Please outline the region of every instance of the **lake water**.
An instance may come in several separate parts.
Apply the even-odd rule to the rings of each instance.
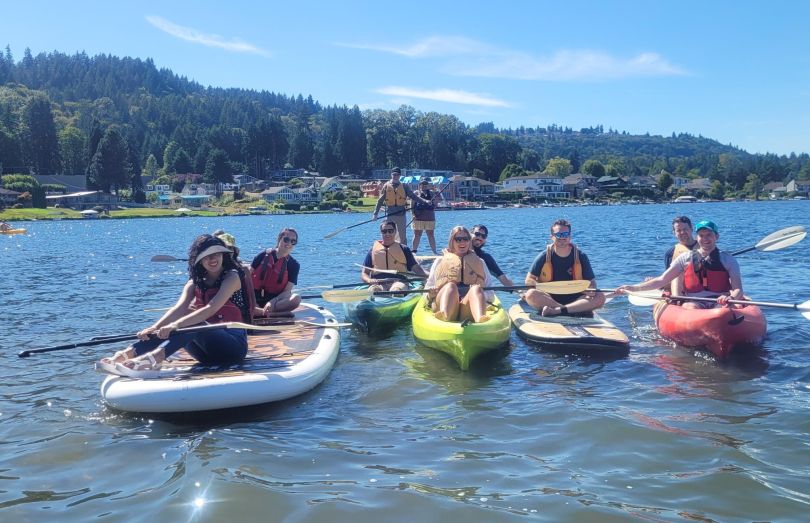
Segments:
[[[648,308],[634,308],[621,298],[609,302],[603,314],[631,337],[630,356],[605,362],[548,354],[513,335],[510,347],[462,372],[447,356],[416,345],[407,324],[386,340],[371,340],[344,328],[339,360],[329,377],[312,392],[279,404],[187,417],[142,417],[111,411],[99,400],[100,375],[93,372],[93,361],[115,348],[105,345],[18,359],[19,350],[86,340],[93,336],[134,332],[152,322],[157,313],[143,311],[173,304],[186,278],[185,264],[150,263],[155,253],[183,257],[195,235],[222,227],[235,235],[246,260],[273,243],[280,227],[293,225],[301,234],[294,255],[303,265],[299,287],[353,282],[378,227],[371,223],[323,240],[326,233],[368,218],[365,214],[40,222],[25,224],[30,235],[0,237],[0,302],[2,306],[0,436],[0,521],[8,521],[273,521],[602,521],[804,521],[810,509],[810,322],[796,312],[766,309],[770,329],[764,346],[721,364],[706,355],[671,345],[656,335]],[[752,245],[771,232],[792,225],[810,225],[810,202],[799,201],[455,211],[438,214],[440,246],[452,225],[485,222],[491,230],[488,248],[514,281],[521,281],[534,257],[545,246],[549,224],[559,216],[573,221],[575,242],[590,256],[601,287],[638,281],[662,270],[664,250],[671,244],[670,221],[677,213],[716,220],[721,230],[720,246],[732,250]],[[795,303],[810,299],[810,240],[783,251],[740,255],[746,292],[758,300]]]

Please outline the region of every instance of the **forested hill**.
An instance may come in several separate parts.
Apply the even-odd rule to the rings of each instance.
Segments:
[[[753,173],[761,183],[810,178],[810,159],[806,153],[798,156],[754,155],[710,139],[683,134],[668,136],[631,135],[598,126],[577,130],[555,126],[501,130],[486,122],[471,128],[452,115],[420,112],[405,105],[394,111],[374,110],[360,111],[358,107],[322,106],[310,96],[278,94],[271,91],[204,87],[167,69],[158,69],[151,60],[53,52],[32,56],[29,50],[17,61],[8,47],[0,56],[0,164],[4,172],[87,174],[90,184],[102,189],[138,187],[141,173],[160,176],[201,172],[208,178],[225,180],[243,171],[265,179],[271,170],[287,167],[306,168],[331,176],[342,172],[359,174],[394,165],[470,172],[493,181],[507,175],[531,170],[561,175],[582,170],[626,176],[667,172],[688,177],[708,176],[730,190],[740,190]]]

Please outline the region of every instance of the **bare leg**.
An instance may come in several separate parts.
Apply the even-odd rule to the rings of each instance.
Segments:
[[[412,248],[413,252],[416,252],[420,243],[421,236],[422,234],[422,230],[416,230],[416,229],[413,231],[414,235],[413,246]]]
[[[484,293],[479,285],[473,285],[470,289],[465,297],[462,301],[462,306],[467,309],[474,322],[479,323],[490,320],[486,313],[487,302]]]
[[[459,314],[459,293],[456,284],[452,283],[448,283],[440,289],[432,308],[436,318],[445,321],[455,321]]]
[[[268,302],[271,304],[271,311],[276,312],[292,311],[300,305],[301,301],[300,296],[291,292],[285,291]]]
[[[429,229],[425,231],[427,236],[428,241],[432,251],[434,254],[438,254],[436,248],[436,244],[434,234],[434,230],[430,229]]]

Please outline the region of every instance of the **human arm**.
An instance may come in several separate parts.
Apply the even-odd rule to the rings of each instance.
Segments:
[[[529,271],[526,276],[524,281],[525,285],[532,286],[538,283],[542,268],[545,263],[546,255],[546,251],[537,256],[531,266]]]
[[[207,320],[223,307],[233,294],[241,288],[241,283],[237,272],[234,271],[227,274],[223,280],[218,291],[211,300],[204,306],[161,326],[157,331],[157,335],[162,339],[166,339],[173,331],[183,327],[199,324]],[[191,280],[184,288],[184,293],[188,292],[190,301],[194,295],[194,285]]]
[[[728,295],[723,295],[718,297],[718,303],[726,306],[729,300],[745,300],[739,265],[736,259],[732,256],[725,253],[721,253],[721,262],[729,275],[730,290]]]
[[[423,198],[414,192],[411,188],[404,184],[404,189],[407,197],[408,197],[414,202],[418,201],[426,205],[432,205],[432,200]]]
[[[649,279],[637,284],[631,285],[623,285],[616,288],[616,294],[625,294],[629,292],[637,292],[659,288],[668,284],[683,273],[683,267],[678,263],[673,263],[665,272],[657,277]]]
[[[137,333],[138,339],[145,340],[165,326],[189,313],[191,304],[194,296],[194,282],[189,279],[184,286],[180,296],[175,304],[150,326],[143,329]]]
[[[408,247],[403,245],[402,248],[405,255],[407,269],[415,274],[422,276],[427,276],[427,274],[415,258],[412,252]]]
[[[385,200],[385,193],[386,183],[381,188],[379,197],[376,203],[374,212],[373,213],[373,219],[376,220],[378,216],[380,210]]]
[[[507,286],[513,286],[515,285],[513,281],[504,274],[502,274],[496,278],[501,282],[502,285]]]

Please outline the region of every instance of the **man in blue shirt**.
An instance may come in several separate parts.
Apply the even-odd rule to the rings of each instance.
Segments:
[[[505,286],[514,286],[512,280],[505,275],[496,262],[492,255],[482,250],[487,241],[488,235],[488,230],[485,225],[479,224],[473,227],[472,232],[473,236],[472,240],[472,244],[475,254],[484,261],[492,276],[496,278]]]

